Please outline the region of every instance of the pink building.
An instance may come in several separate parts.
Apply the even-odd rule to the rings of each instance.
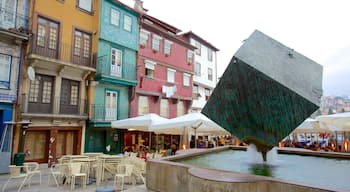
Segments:
[[[192,100],[192,79],[194,71],[194,67],[193,63],[195,47],[183,40],[177,35],[180,31],[179,29],[155,18],[146,14],[142,14],[140,18],[140,28],[139,49],[137,63],[137,76],[138,84],[131,92],[130,113],[130,117],[151,113],[155,113],[167,118],[171,118],[182,115],[187,113],[191,106]]]

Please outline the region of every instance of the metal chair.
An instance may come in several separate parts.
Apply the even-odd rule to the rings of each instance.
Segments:
[[[81,172],[82,168],[82,163],[75,162],[73,163],[69,163],[70,177],[71,186],[71,190],[73,190],[75,187],[75,182],[77,177],[80,177],[81,179],[82,185],[83,183],[83,187],[85,190],[86,186],[87,174]]]
[[[39,163],[35,162],[27,162],[29,163],[24,163],[24,167],[25,173],[26,171],[29,175],[29,179],[31,179],[35,174],[39,174],[40,178],[40,186],[41,184],[41,179],[42,181],[41,173],[39,165]]]
[[[10,165],[9,168],[10,173],[9,174],[9,178],[5,184],[2,188],[2,191],[6,191],[5,190],[7,186],[10,181],[10,180],[15,179],[23,179],[23,180],[19,187],[18,192],[21,191],[22,187],[24,187],[24,186],[27,182],[30,188],[30,177],[29,179],[30,173],[26,172],[21,173],[21,170],[24,169],[24,166],[22,166]]]
[[[121,186],[121,190],[123,190],[124,180],[125,177],[128,177],[132,179],[132,183],[134,186],[136,182],[132,176],[133,171],[134,167],[134,165],[128,164],[121,164],[123,165],[119,165],[117,169],[117,174],[115,174],[114,183],[115,188],[116,186],[116,185],[120,179]]]
[[[57,188],[59,188],[59,183],[61,178],[63,181],[64,176],[66,176],[68,167],[67,164],[56,164],[52,166],[51,165],[50,171],[51,169],[51,176],[52,176],[54,180],[56,185],[57,185]],[[48,177],[48,186],[50,183],[50,174]]]

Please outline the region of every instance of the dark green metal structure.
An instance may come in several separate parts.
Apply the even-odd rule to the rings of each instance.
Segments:
[[[205,115],[230,132],[234,135],[241,139],[248,137],[252,137],[274,146],[285,137],[315,111],[319,108],[319,101],[322,91],[322,66],[308,59],[300,54],[272,39],[259,31],[255,31],[233,57],[230,63],[202,111]]]

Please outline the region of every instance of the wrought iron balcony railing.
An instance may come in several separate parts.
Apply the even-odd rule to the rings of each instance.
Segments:
[[[75,100],[70,98],[64,97],[55,97],[53,100],[44,102],[39,101],[37,102],[33,102],[29,101],[29,99],[28,94],[23,94],[22,97],[22,113],[44,114],[68,115],[87,116],[88,108],[88,104],[87,100],[83,99],[77,99]],[[38,98],[41,100],[43,99]]]
[[[91,121],[100,122],[104,122],[108,121],[117,120],[117,110],[114,108],[109,108],[104,105],[100,104],[92,104],[94,105],[90,105],[90,119]]]
[[[16,13],[15,11],[7,9],[0,7],[0,28],[11,30],[22,33],[29,34],[30,30],[29,29],[29,24],[30,20],[29,17],[19,13]]]
[[[76,64],[90,67],[94,68],[95,66],[95,60],[94,58],[95,54],[92,54],[91,50],[87,51],[82,49],[79,49],[72,44],[64,43],[55,39],[51,39],[47,38],[39,37],[35,34],[31,36],[30,41],[29,53],[31,54],[35,54],[53,59],[55,59]]]

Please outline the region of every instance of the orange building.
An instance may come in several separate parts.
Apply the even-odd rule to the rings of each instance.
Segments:
[[[50,164],[63,155],[70,154],[79,154],[83,152],[84,134],[88,117],[88,105],[87,98],[91,90],[89,81],[95,71],[95,56],[97,51],[98,17],[98,12],[94,12],[99,9],[98,1],[88,0],[76,0],[72,1],[56,0],[33,0],[30,5],[29,12],[31,20],[31,29],[32,35],[30,38],[26,57],[25,72],[30,68],[35,70],[35,77],[33,74],[25,75],[22,86],[21,105],[21,110],[20,115],[22,120],[29,120],[32,122],[26,132],[25,140],[23,149],[26,154],[25,161],[47,162]],[[14,139],[14,154],[19,148],[19,130]]]

